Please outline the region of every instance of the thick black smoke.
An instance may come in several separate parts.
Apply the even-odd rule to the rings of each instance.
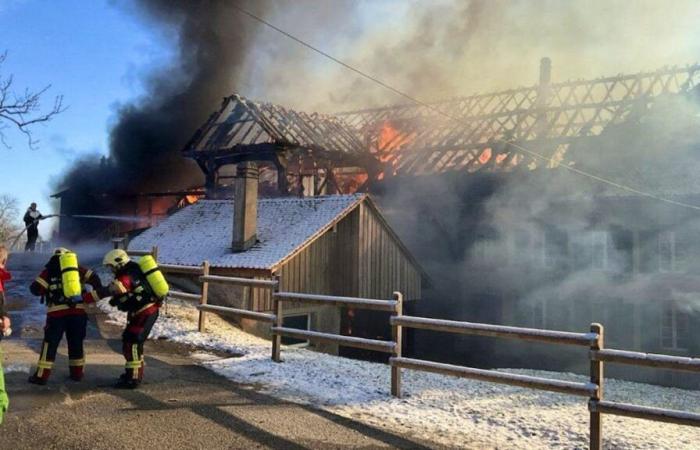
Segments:
[[[94,194],[120,195],[142,192],[164,191],[202,185],[202,173],[192,161],[181,157],[179,152],[212,111],[217,109],[223,97],[239,89],[238,81],[256,31],[256,24],[235,10],[238,5],[263,16],[268,6],[268,1],[251,1],[211,0],[207,1],[167,0],[140,0],[130,6],[134,13],[146,18],[150,25],[178,38],[177,56],[172,64],[152,72],[145,78],[146,93],[136,101],[119,107],[116,122],[110,133],[109,157],[105,159],[93,158],[84,159],[72,167],[62,181],[61,187]]]

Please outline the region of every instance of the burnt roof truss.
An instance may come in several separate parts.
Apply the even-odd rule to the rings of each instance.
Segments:
[[[359,167],[365,169],[370,179],[377,179],[381,173],[415,175],[459,171],[508,171],[518,167],[556,166],[564,157],[570,145],[577,140],[599,135],[609,126],[644,113],[658,97],[696,92],[700,79],[700,65],[666,68],[652,72],[559,83],[543,82],[534,86],[457,98],[425,105],[409,104],[348,112],[332,115],[298,112],[275,104],[254,102],[238,95],[227,97],[219,110],[210,117],[184,149],[184,154],[195,159],[207,174],[223,165],[248,160],[272,161],[280,170],[293,163],[301,168],[302,160],[312,161],[314,167]],[[545,157],[547,161],[537,160],[517,147],[522,146]]]

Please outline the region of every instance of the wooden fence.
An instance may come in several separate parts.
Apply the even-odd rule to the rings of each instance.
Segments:
[[[366,349],[392,354],[389,361],[391,369],[391,395],[401,397],[401,369],[422,371],[585,397],[589,397],[590,449],[598,450],[602,448],[603,436],[602,415],[609,414],[700,427],[700,414],[696,413],[608,401],[604,400],[604,366],[605,362],[695,372],[700,372],[700,359],[608,349],[604,347],[604,326],[597,323],[591,324],[589,331],[580,333],[537,329],[408,316],[403,315],[403,301],[401,293],[395,292],[392,300],[371,299],[285,292],[279,292],[279,277],[269,280],[216,276],[209,275],[209,265],[206,261],[200,266],[181,266],[159,265],[164,272],[196,275],[202,284],[201,295],[171,291],[170,297],[199,301],[199,330],[204,332],[205,312],[249,318],[270,323],[272,337],[272,361],[281,362],[281,340],[283,336],[315,342],[329,342],[344,346]],[[402,357],[402,336],[404,328],[421,329],[456,334],[476,335],[575,346],[587,347],[590,370],[588,382],[577,382],[515,374],[500,371],[461,366],[411,358]],[[282,327],[283,311],[282,305],[284,301],[331,305],[390,312],[389,326],[392,330],[392,341],[387,341]],[[207,304],[207,283],[219,283],[273,289],[274,314]],[[158,253],[156,248],[150,251],[129,251],[133,255]]]

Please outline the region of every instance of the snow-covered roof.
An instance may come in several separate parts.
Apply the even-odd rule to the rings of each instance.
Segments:
[[[258,204],[257,229],[258,243],[245,252],[234,253],[231,249],[233,218],[233,200],[202,200],[177,212],[135,238],[129,245],[130,249],[148,249],[157,245],[159,262],[166,264],[187,265],[199,265],[207,259],[212,267],[229,268],[272,269],[301,247],[337,222],[366,198],[363,194],[297,198],[259,199]]]

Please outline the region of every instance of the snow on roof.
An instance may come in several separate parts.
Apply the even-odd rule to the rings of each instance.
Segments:
[[[157,245],[159,262],[166,264],[187,265],[199,265],[207,259],[212,267],[233,268],[272,269],[284,259],[319,233],[330,226],[365,199],[364,194],[300,198],[259,199],[258,204],[257,231],[258,243],[245,252],[233,253],[231,247],[234,209],[232,200],[202,200],[177,212],[135,238],[129,245],[129,249],[147,249]]]

